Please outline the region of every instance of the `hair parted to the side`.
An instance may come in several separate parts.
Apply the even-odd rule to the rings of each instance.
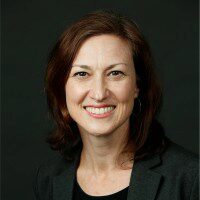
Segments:
[[[130,123],[131,124],[129,138],[128,142],[123,152],[135,152],[134,158],[135,162],[153,154],[162,152],[167,142],[163,129],[156,119],[159,110],[162,102],[162,91],[154,71],[154,64],[150,49],[148,44],[145,40],[136,24],[128,18],[115,13],[111,11],[96,11],[85,16],[65,30],[54,47],[50,55],[46,71],[45,82],[45,88],[49,109],[55,122],[55,128],[48,137],[47,140],[53,150],[59,151],[66,159],[73,159],[76,151],[82,148],[82,143],[77,125],[69,115],[66,104],[65,89],[65,85],[74,59],[77,53],[84,41],[91,37],[103,34],[113,34],[129,42],[132,46],[133,58],[137,79],[137,85],[139,88],[139,97],[141,104],[141,109],[138,115],[131,114]]]

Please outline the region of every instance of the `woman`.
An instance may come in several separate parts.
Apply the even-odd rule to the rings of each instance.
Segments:
[[[71,200],[84,199],[112,199],[145,200],[198,199],[198,159],[192,154],[175,144],[165,137],[162,127],[156,119],[161,103],[162,93],[154,72],[152,56],[148,45],[135,23],[125,17],[106,11],[99,11],[87,15],[69,27],[61,36],[50,55],[46,73],[46,90],[49,108],[56,123],[55,129],[47,140],[51,148],[61,153],[62,157],[42,165],[38,170],[35,185],[35,192],[37,199]]]

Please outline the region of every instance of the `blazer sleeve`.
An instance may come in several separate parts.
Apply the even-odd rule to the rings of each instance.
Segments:
[[[193,184],[190,197],[190,200],[199,200],[199,174],[197,173],[196,177]]]
[[[37,167],[35,171],[35,174],[33,182],[33,190],[35,198],[33,199],[37,200],[41,200],[39,196],[38,183],[38,179],[40,168],[41,167]]]

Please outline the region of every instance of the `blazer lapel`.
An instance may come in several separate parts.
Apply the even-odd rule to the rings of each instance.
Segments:
[[[160,156],[156,156],[151,159],[146,161],[140,161],[133,166],[133,168],[130,182],[127,200],[146,200],[146,199],[150,200],[154,200],[160,183],[162,177],[163,176],[159,174],[152,171],[151,168],[152,168],[158,165],[161,161],[159,157]]]
[[[53,200],[70,200],[72,199],[73,191],[73,187],[76,175],[76,169],[78,165],[80,156],[80,152],[79,152],[74,161],[69,164],[69,166],[66,166],[66,170],[65,170],[60,174],[59,175],[54,177],[53,182]]]

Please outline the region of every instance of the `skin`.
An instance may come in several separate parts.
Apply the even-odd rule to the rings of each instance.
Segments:
[[[89,194],[96,195],[109,194],[117,191],[129,185],[131,170],[122,170],[116,164],[116,159],[119,153],[122,149],[127,139],[129,132],[129,121],[134,105],[134,99],[138,97],[139,90],[136,83],[136,76],[131,47],[128,42],[114,35],[105,35],[95,36],[88,39],[83,43],[74,60],[70,74],[65,87],[67,108],[71,116],[77,123],[83,143],[83,149],[81,155],[80,163],[77,172],[77,179],[83,190]],[[88,114],[82,106],[91,105],[96,105],[107,104],[117,106],[112,114],[105,118],[94,118]],[[88,66],[87,69],[80,66]],[[80,74],[76,72],[85,72]],[[112,69],[108,67],[113,66]]]

